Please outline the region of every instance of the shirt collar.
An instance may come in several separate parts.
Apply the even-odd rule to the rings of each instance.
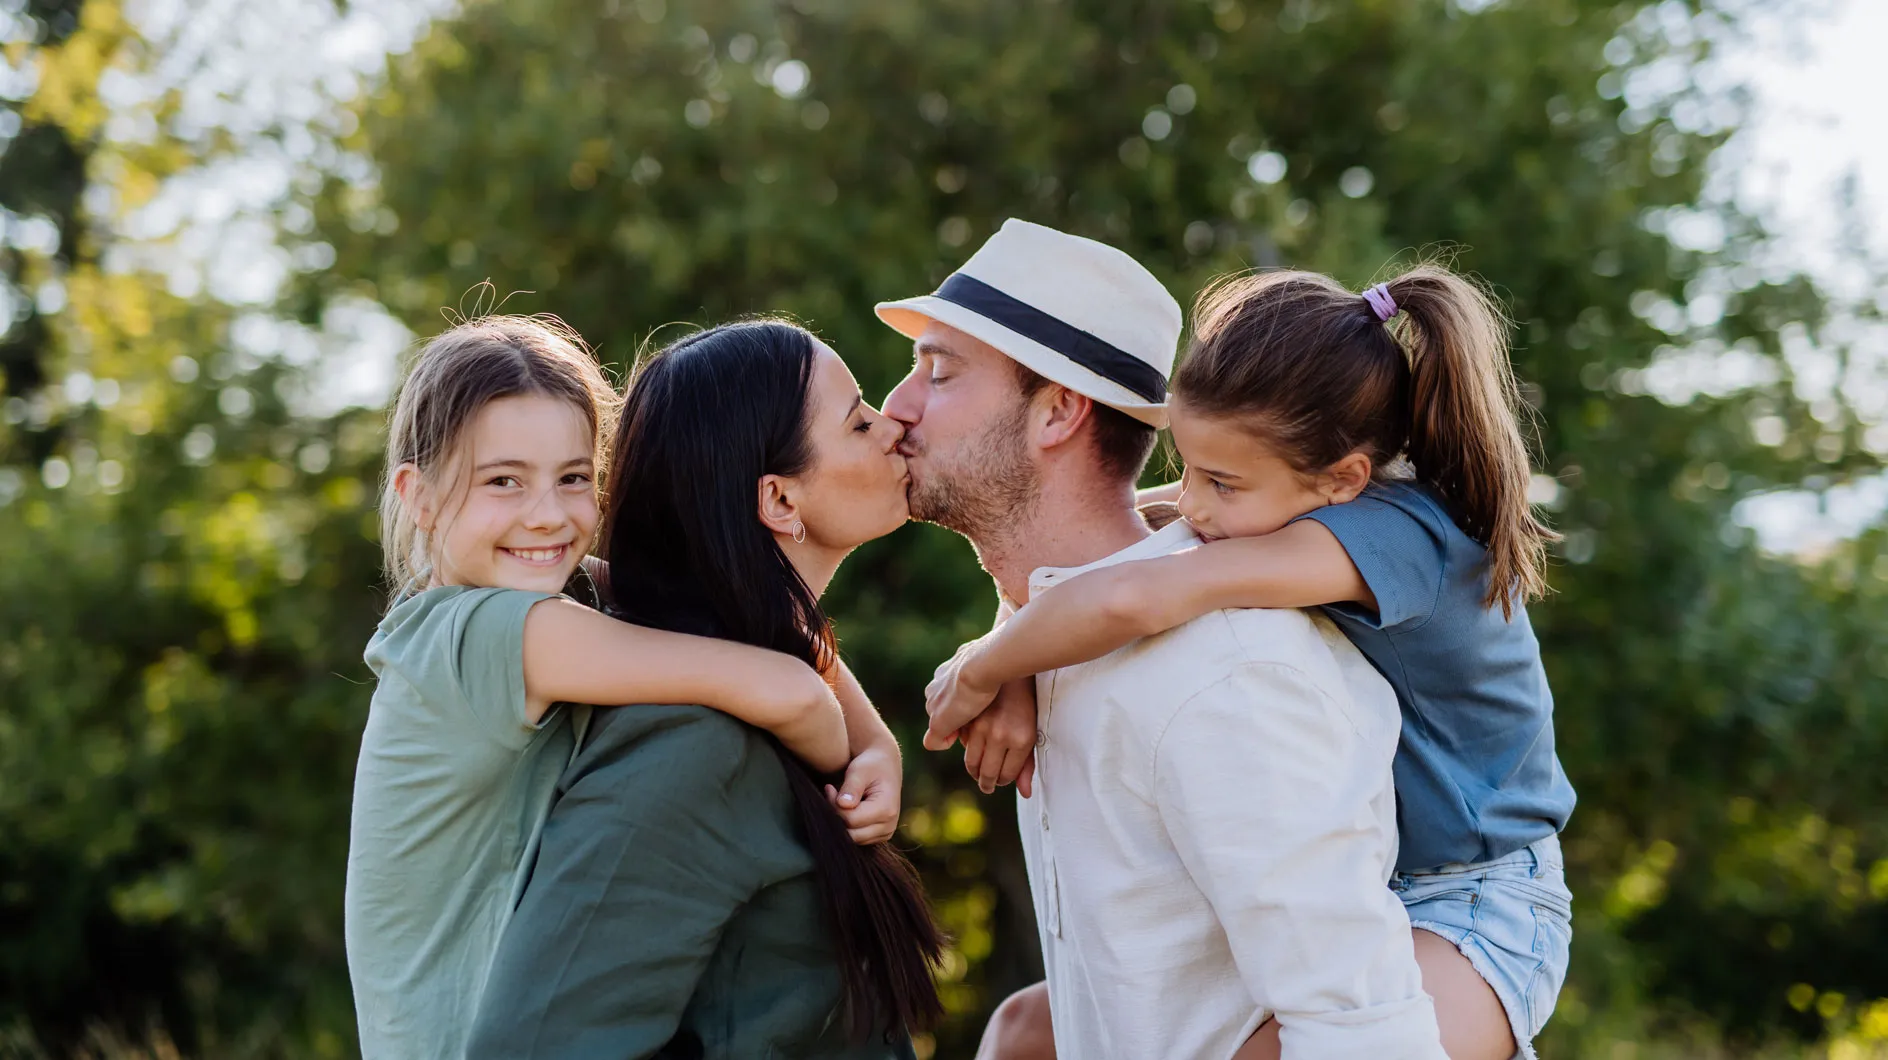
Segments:
[[[1166,527],[1115,553],[1083,566],[1067,568],[1039,567],[1030,574],[1029,583],[1032,598],[1039,591],[1086,572],[1127,562],[1167,555],[1195,545],[1199,540],[1197,533],[1184,519],[1176,519]]]

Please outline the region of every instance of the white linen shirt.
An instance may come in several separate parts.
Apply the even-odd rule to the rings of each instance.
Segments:
[[[1298,610],[1219,611],[1091,662],[1037,676],[1039,730],[1034,797],[1017,800],[1021,833],[1042,943],[1058,1054],[1078,1060],[1224,1060],[1270,1015],[1279,1020],[1284,1060],[1444,1060],[1431,1001],[1422,989],[1406,912],[1387,886],[1397,849],[1391,763],[1399,737],[1399,709],[1390,687],[1329,621]],[[1179,551],[1199,543],[1190,526],[1177,522],[1135,545],[1082,569],[1037,569],[1030,578],[1031,596],[1083,571]]]

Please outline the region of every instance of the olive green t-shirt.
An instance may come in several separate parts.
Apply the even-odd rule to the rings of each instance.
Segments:
[[[379,680],[365,728],[355,781],[345,899],[345,937],[363,1057],[367,1060],[460,1060],[499,936],[514,907],[560,773],[570,761],[581,721],[568,707],[555,708],[536,726],[526,720],[522,633],[528,611],[550,594],[516,590],[454,586],[429,589],[399,602],[382,621],[364,655]]]

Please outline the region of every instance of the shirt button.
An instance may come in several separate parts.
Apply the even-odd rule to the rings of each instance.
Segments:
[[[1050,826],[1049,821],[1049,816],[1045,809],[1040,816],[1040,823],[1043,830],[1048,831]]]
[[[1038,729],[1036,735],[1036,739],[1035,744],[1037,748],[1045,748],[1048,742],[1046,731]]]

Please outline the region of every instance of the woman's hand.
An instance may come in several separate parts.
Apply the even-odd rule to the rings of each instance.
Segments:
[[[993,703],[959,732],[965,745],[965,767],[984,794],[991,794],[999,786],[1015,782],[1021,795],[1026,798],[1032,795],[1037,735],[1037,709],[1033,678],[1023,678],[1003,684]]]
[[[889,840],[895,832],[900,818],[903,774],[900,756],[894,743],[889,749],[880,745],[869,746],[852,759],[846,769],[841,786],[826,785],[825,792],[829,801],[846,825],[850,837],[857,845],[869,845]]]
[[[939,666],[926,690],[926,709],[931,721],[923,742],[927,750],[943,750],[949,747],[958,733],[986,711],[997,695],[999,686],[981,684],[977,679],[977,668],[972,664],[988,636],[964,644],[949,660]]]

